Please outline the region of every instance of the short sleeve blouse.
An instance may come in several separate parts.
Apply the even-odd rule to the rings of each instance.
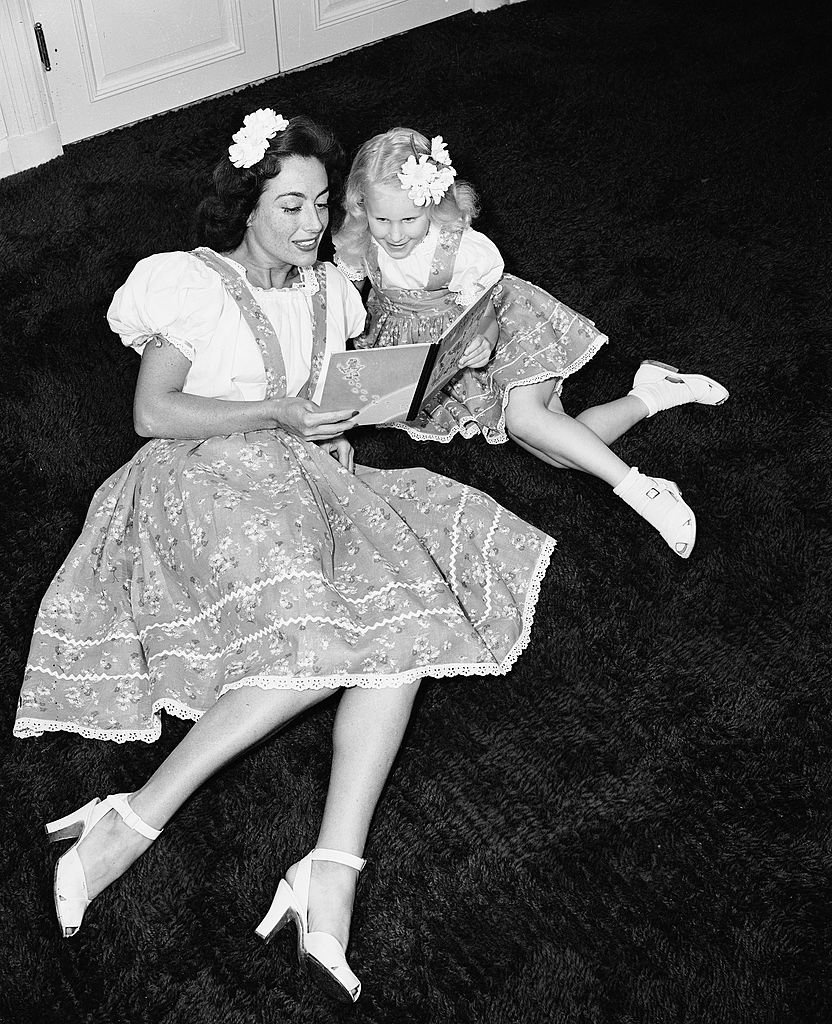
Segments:
[[[497,282],[504,274],[504,262],[496,245],[485,235],[471,228],[466,228],[462,233],[451,279],[448,286],[450,291],[457,293],[459,303],[465,307],[475,300],[481,292]],[[424,239],[404,259],[395,259],[387,254],[374,240],[371,244],[376,246],[379,267],[384,287],[409,290],[426,288],[429,282],[431,265],[435,248],[437,227],[432,224]]]
[[[265,370],[258,346],[234,299],[228,294],[218,274],[189,252],[174,252],[155,255],[140,261],[116,293],[107,314],[110,325],[124,343],[141,353],[150,338],[160,336],[171,342],[191,363],[183,388],[184,393],[228,400],[262,400],[266,393]],[[304,386],[310,373],[312,342],[312,295],[318,286],[314,273],[301,267],[300,280],[288,288],[263,289],[247,285],[276,330],[287,372],[287,395],[296,396]],[[364,327],[365,313],[357,291],[333,265],[324,263],[327,288],[327,351],[344,351],[347,339],[359,335]],[[245,269],[233,260],[223,257],[244,281]]]

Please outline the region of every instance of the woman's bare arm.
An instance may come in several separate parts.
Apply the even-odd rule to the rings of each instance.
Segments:
[[[193,439],[278,427],[307,440],[320,441],[337,437],[352,425],[356,413],[352,410],[323,412],[311,401],[298,398],[265,399],[261,401],[229,401],[186,394],[182,391],[191,363],[174,346],[164,341],[159,345],[152,339],[144,349],[134,397],[134,427],[139,436]]]

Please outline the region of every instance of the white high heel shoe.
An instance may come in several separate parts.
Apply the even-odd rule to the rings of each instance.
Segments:
[[[679,373],[676,367],[653,360],[644,360],[635,375],[632,388],[628,394],[640,399],[648,409],[648,417],[677,406],[692,403],[714,406],[720,405],[728,399],[729,393],[727,389],[716,381],[704,375]]]
[[[111,810],[115,810],[130,828],[151,840],[158,838],[162,830],[156,830],[143,821],[130,807],[127,800],[127,793],[108,796],[104,801],[95,798],[81,808],[64,817],[46,824],[45,829],[49,842],[57,842],[65,839],[76,838],[76,842],[57,862],[54,875],[54,898],[57,917],[64,939],[75,935],[80,928],[85,912],[91,901],[88,895],[86,879],[77,849],[79,845],[100,820]]]
[[[254,931],[268,943],[290,920],[294,920],[297,930],[298,952],[299,960],[314,971],[321,986],[329,995],[346,1002],[355,1003],[360,996],[361,983],[347,963],[344,949],[335,937],[325,932],[308,930],[308,904],[312,865],[315,860],[333,861],[361,871],[367,861],[350,854],[316,847],[300,861],[294,883],[290,884],[285,878],[280,880],[271,908]]]

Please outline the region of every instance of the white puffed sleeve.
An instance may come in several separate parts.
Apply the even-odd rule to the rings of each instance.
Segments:
[[[107,314],[110,326],[121,338],[123,344],[133,347],[141,354],[148,340],[154,336],[162,336],[193,363],[196,354],[209,346],[217,331],[224,304],[224,289],[220,277],[197,258],[186,252],[171,252],[154,255],[141,260],[115,294]]]
[[[497,283],[504,273],[504,262],[496,245],[485,235],[469,227],[463,232],[456,258],[454,269],[448,288],[457,294],[455,302],[464,307],[470,305],[484,291],[492,285]]]
[[[341,271],[331,264],[326,264],[327,278],[327,293],[328,321],[327,346],[333,351],[345,351],[347,339],[359,336],[364,331],[366,312],[358,292]]]

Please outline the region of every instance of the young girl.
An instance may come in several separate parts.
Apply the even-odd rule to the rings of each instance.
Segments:
[[[479,431],[491,445],[511,439],[552,467],[579,469],[605,480],[619,496],[657,530],[679,557],[688,558],[695,543],[696,520],[675,482],[647,476],[622,461],[608,446],[637,422],[660,411],[691,402],[714,406],[728,399],[728,391],[714,380],[698,374],[678,374],[675,367],[649,360],[642,363],[627,396],[587,409],[573,419],[564,412],[560,398],[563,380],[586,363],[608,339],[588,320],[534,285],[507,274],[497,246],[470,225],[478,211],[475,192],[459,180],[441,135],[431,140],[408,128],[395,128],[364,143],[355,157],[346,186],[346,219],[334,239],[337,265],[357,284],[369,277],[369,327],[356,345],[369,348],[434,340],[482,291],[495,284],[493,309],[481,322],[481,334],[469,344],[459,365],[464,369],[414,423],[395,423],[416,439],[448,441],[459,431],[466,438]]]

